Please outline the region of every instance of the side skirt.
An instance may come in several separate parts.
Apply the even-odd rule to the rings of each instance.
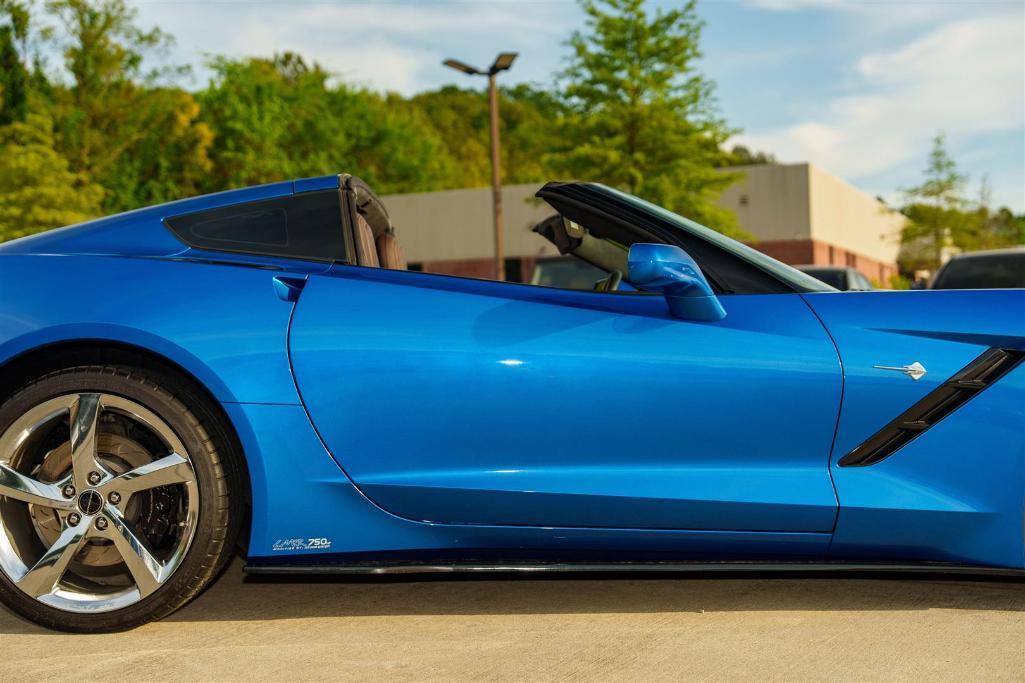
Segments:
[[[894,573],[972,575],[982,577],[1012,577],[1025,580],[1025,569],[977,566],[946,563],[909,563],[777,562],[749,562],[663,562],[579,563],[460,563],[445,564],[379,563],[310,565],[302,564],[259,565],[247,564],[243,570],[247,575],[407,575],[430,574],[507,574],[530,573],[625,573],[648,572],[675,573],[741,573],[754,572],[777,573],[824,572],[884,574]]]

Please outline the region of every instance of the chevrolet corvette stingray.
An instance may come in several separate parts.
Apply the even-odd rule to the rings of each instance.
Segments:
[[[170,614],[204,589],[241,548],[247,572],[356,572],[616,569],[829,568],[1023,572],[1025,558],[1025,290],[841,292],[705,227],[620,191],[587,182],[548,183],[537,194],[554,212],[533,229],[566,257],[582,260],[601,276],[592,288],[566,289],[409,271],[395,228],[382,201],[359,178],[337,175],[235,190],[151,207],[9,242],[0,249],[0,597],[13,612],[51,628],[90,633],[128,628]]]

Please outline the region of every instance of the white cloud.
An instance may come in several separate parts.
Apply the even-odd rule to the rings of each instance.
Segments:
[[[745,0],[746,6],[755,9],[798,14],[810,11],[834,11],[871,22],[875,31],[886,33],[911,27],[919,27],[929,22],[945,19],[968,18],[991,11],[1020,6],[1020,0],[973,0],[969,1],[917,0]]]
[[[354,31],[349,23],[338,24],[339,17],[320,11],[294,13],[288,21],[278,21],[264,13],[243,13],[233,18],[231,31],[214,40],[204,33],[189,33],[188,41],[198,40],[207,51],[232,56],[253,56],[268,57],[276,53],[288,51],[296,52],[349,82],[372,86],[378,89],[410,92],[417,89],[422,66],[441,61],[432,50],[402,43],[389,34]]]
[[[818,111],[808,112],[802,122],[773,130],[755,131],[741,138],[743,143],[773,151],[783,160],[810,160],[851,179],[882,172],[910,159],[924,156],[932,136],[941,128],[953,136],[1019,130],[1025,121],[1022,92],[1025,85],[1025,55],[1023,51],[1021,15],[1011,14],[951,22],[902,47],[861,57],[853,66],[851,93],[822,103]]]
[[[472,3],[431,3],[371,2],[360,4],[331,4],[321,3],[290,8],[289,15],[299,25],[330,26],[342,31],[360,34],[379,31],[418,34],[428,31],[443,32],[481,31],[499,28],[513,31],[526,30],[541,30],[545,28],[544,12],[524,11],[524,5],[508,2]]]
[[[555,66],[553,57],[577,7],[571,3],[473,2],[296,2],[277,4],[261,2],[176,2],[136,0],[140,25],[158,25],[177,38],[179,60],[194,63],[202,53],[235,56],[266,56],[287,50],[297,52],[341,77],[381,90],[394,90],[407,94],[459,77],[449,76],[439,62],[450,55],[486,67],[498,50],[520,51],[531,57],[535,67],[544,58],[544,68],[535,68],[524,58],[516,66],[514,79],[545,80]],[[199,68],[201,82],[207,74]]]
[[[752,7],[780,11],[795,11],[799,10],[824,8],[829,9],[837,9],[850,7],[851,3],[847,0],[749,0],[746,4]]]

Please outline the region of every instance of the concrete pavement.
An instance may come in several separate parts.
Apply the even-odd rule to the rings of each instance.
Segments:
[[[920,680],[1025,681],[1025,583],[998,581],[837,578],[750,577],[560,578],[244,583],[237,564],[208,592],[169,619],[125,634],[77,637],[43,631],[0,609],[0,680],[367,680],[800,680]]]

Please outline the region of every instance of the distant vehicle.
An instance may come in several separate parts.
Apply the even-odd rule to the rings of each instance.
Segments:
[[[930,289],[984,289],[1025,288],[1025,246],[1003,249],[965,253],[951,258],[938,272],[932,282]]]
[[[870,281],[855,268],[838,266],[797,265],[795,268],[841,291],[865,291],[874,289]]]

